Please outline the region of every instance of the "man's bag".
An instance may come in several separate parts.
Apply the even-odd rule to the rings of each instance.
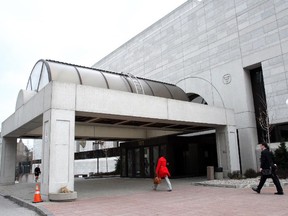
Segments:
[[[267,176],[272,174],[272,169],[271,168],[269,169],[262,169],[261,172],[262,175]]]

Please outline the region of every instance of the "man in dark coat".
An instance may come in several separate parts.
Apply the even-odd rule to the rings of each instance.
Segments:
[[[258,188],[252,188],[252,190],[258,193],[260,193],[261,190],[266,181],[267,178],[272,178],[273,182],[276,187],[277,191],[275,194],[278,195],[284,195],[283,190],[279,180],[275,172],[276,170],[276,166],[274,163],[274,157],[272,152],[270,151],[267,143],[261,143],[260,146],[261,151],[261,155],[260,162],[261,162],[260,166],[261,178],[258,186],[256,187]]]
[[[37,182],[40,174],[41,174],[41,169],[40,171],[39,165],[34,169],[35,181],[36,182]]]

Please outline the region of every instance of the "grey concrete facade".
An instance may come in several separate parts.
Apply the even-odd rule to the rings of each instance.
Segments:
[[[241,159],[243,171],[250,168],[256,169],[257,161],[255,153],[257,141],[256,124],[250,78],[248,70],[260,65],[262,66],[267,102],[271,124],[288,122],[288,115],[286,101],[288,97],[288,0],[205,0],[201,1],[189,0],[188,1],[143,31],[95,64],[92,67],[109,70],[129,72],[135,75],[177,84],[187,93],[196,93],[200,95],[207,101],[209,105],[234,109],[239,139]]]

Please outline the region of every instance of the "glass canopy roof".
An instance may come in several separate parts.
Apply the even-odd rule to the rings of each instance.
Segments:
[[[188,97],[183,90],[175,85],[170,84],[137,77],[131,74],[119,73],[92,68],[76,65],[50,60],[39,60],[35,65],[30,75],[27,85],[26,90],[34,91],[38,92],[50,82],[53,81],[57,81],[82,85],[86,85],[96,87],[116,90],[134,93],[149,95],[180,100],[189,101]]]

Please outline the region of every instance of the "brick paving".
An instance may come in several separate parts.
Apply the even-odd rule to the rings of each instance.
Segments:
[[[288,209],[288,195],[280,196],[274,195],[274,187],[264,188],[261,194],[254,193],[250,188],[237,189],[217,187],[195,186],[186,182],[176,183],[172,192],[167,192],[164,188],[160,191],[152,191],[151,189],[143,190],[139,190],[132,193],[128,191],[120,193],[114,195],[110,194],[106,196],[98,196],[90,199],[82,198],[74,202],[64,203],[48,203],[43,206],[55,215],[63,216],[89,215],[117,215],[122,216],[143,215],[176,215],[180,216],[189,215],[205,216],[210,215],[217,216],[230,215],[238,216],[243,215],[263,216],[264,214],[282,216],[287,215]],[[288,192],[285,187],[286,194]]]
[[[174,190],[171,192],[167,192],[165,182],[162,183],[157,191],[152,191],[152,179],[146,179],[112,178],[109,179],[75,179],[75,189],[78,193],[78,200],[71,202],[48,202],[38,203],[35,205],[48,211],[47,215],[63,216],[94,215],[110,215],[124,216],[147,215],[173,215],[182,216],[186,215],[205,216],[210,215],[215,216],[219,215],[248,216],[269,215],[286,216],[288,211],[288,187],[284,186],[284,196],[274,195],[275,187],[264,187],[259,195],[248,188],[233,188],[202,186],[198,186],[194,184],[202,179],[170,179]],[[19,197],[27,195],[31,196],[31,190],[34,189],[33,184],[26,184],[26,186],[18,186],[18,193],[12,187],[7,185],[6,192],[14,193]]]

